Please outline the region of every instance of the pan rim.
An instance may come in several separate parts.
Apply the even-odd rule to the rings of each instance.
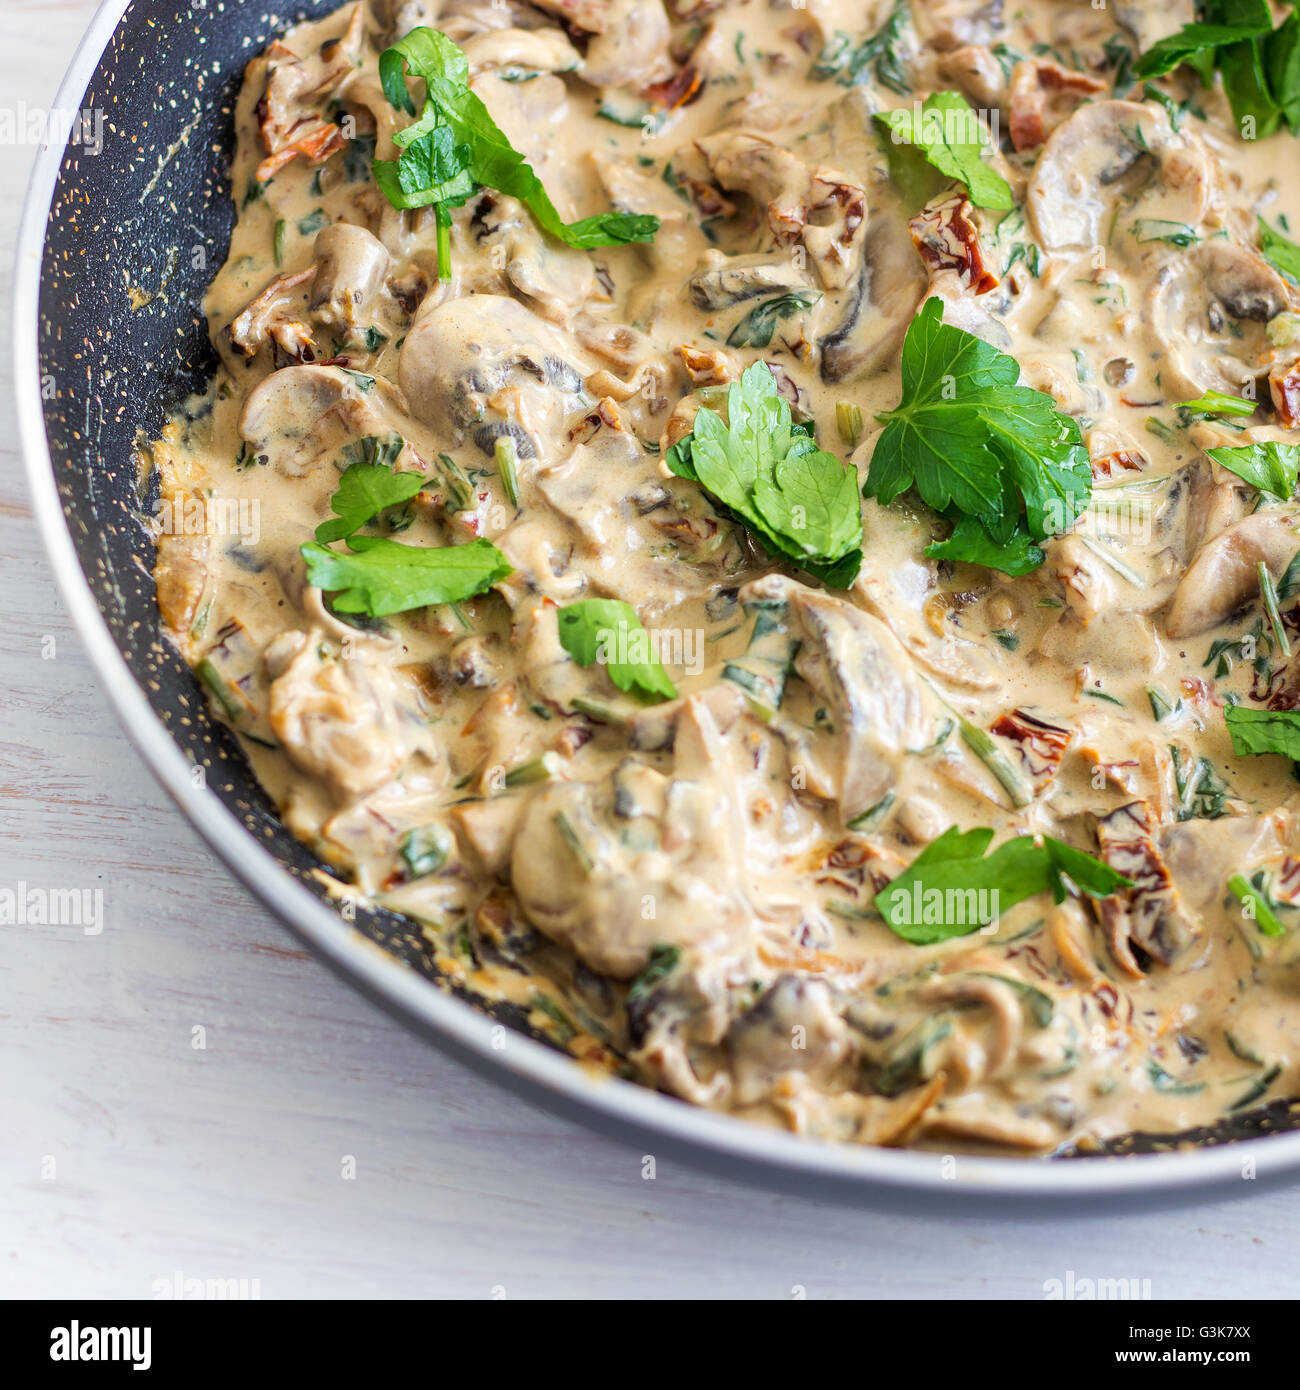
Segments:
[[[400,1021],[501,1084],[569,1118],[627,1140],[662,1144],[691,1163],[764,1185],[842,1200],[929,1197],[975,1209],[991,1203],[1039,1212],[1045,1202],[1189,1201],[1213,1188],[1242,1187],[1244,1160],[1252,1160],[1259,1186],[1273,1185],[1300,1170],[1300,1132],[1242,1140],[1189,1152],[1070,1162],[963,1156],[951,1169],[943,1154],[823,1143],[699,1109],[633,1084],[593,1079],[576,1062],[523,1035],[509,1032],[502,1048],[496,1020],[438,988],[355,932],[287,872],[209,789],[192,786],[190,765],[130,672],[83,573],[57,492],[41,404],[39,300],[46,227],[65,150],[49,144],[38,151],[29,180],[15,251],[13,290],[14,387],[19,439],[34,516],[63,600],[101,686],[127,738],[177,807],[213,851],[283,925],[337,973]],[[78,105],[132,0],[102,0],[68,67],[54,102],[62,110]]]

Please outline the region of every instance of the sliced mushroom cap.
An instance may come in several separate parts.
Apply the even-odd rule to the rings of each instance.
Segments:
[[[668,19],[661,0],[607,0],[601,18],[602,30],[592,38],[587,47],[582,72],[583,79],[598,88],[643,87],[669,77],[675,68],[669,53],[671,33]]]
[[[1109,219],[1121,194],[1130,199],[1134,215],[1196,227],[1204,221],[1218,190],[1219,174],[1208,148],[1194,135],[1173,132],[1167,115],[1159,108],[1119,99],[1086,103],[1055,130],[1044,146],[1029,184],[1027,204],[1041,243],[1048,250],[1087,249],[1103,242]]]
[[[865,237],[862,271],[844,296],[844,313],[838,325],[819,341],[822,379],[829,383],[851,380],[877,370],[894,356],[926,288],[926,275],[916,252],[905,220],[898,214],[873,215]]]
[[[307,285],[317,273],[313,267],[276,276],[231,322],[227,331],[229,343],[242,357],[251,359],[268,347],[276,366],[283,366],[290,362],[309,362],[315,359],[317,352],[310,328],[303,320],[307,301]]]
[[[489,454],[494,446],[493,426],[505,422],[517,436],[521,457],[533,456],[542,437],[562,424],[565,414],[582,405],[583,377],[588,369],[574,339],[543,321],[514,299],[496,295],[477,294],[422,306],[401,348],[398,381],[416,418],[437,429],[450,422],[485,438]]]
[[[1255,249],[1230,240],[1214,239],[1170,259],[1155,278],[1147,309],[1152,337],[1163,356],[1161,381],[1166,391],[1176,393],[1176,399],[1191,399],[1210,389],[1238,395],[1262,373],[1269,348],[1265,323],[1295,301],[1292,290]]]
[[[530,302],[542,316],[563,327],[568,327],[575,311],[583,309],[605,296],[599,288],[591,256],[583,251],[563,246],[538,234],[532,225],[516,228],[507,236],[505,274],[512,287]]]
[[[582,57],[569,40],[558,28],[549,27],[531,30],[516,28],[493,30],[468,37],[462,45],[468,60],[472,77],[486,70],[512,68],[535,72],[571,72],[582,68]]]
[[[389,265],[389,253],[382,243],[364,228],[347,222],[335,222],[319,231],[314,244],[315,276],[309,305],[320,321],[341,335],[346,335],[355,328],[369,301],[381,286]]]
[[[255,457],[264,458],[290,477],[301,477],[312,471],[343,443],[368,434],[383,434],[392,428],[387,408],[390,389],[377,378],[360,377],[334,366],[304,365],[284,368],[267,376],[248,396],[240,416],[239,431]]]
[[[729,256],[712,249],[701,258],[702,264],[687,280],[686,289],[693,303],[703,311],[724,310],[751,299],[809,288],[808,278],[796,267],[788,256],[775,256],[764,253]]]
[[[807,202],[812,176],[808,164],[759,132],[746,130],[730,130],[716,133],[697,141],[696,145],[721,188],[747,194],[761,208],[765,209],[770,230],[781,245],[790,245],[801,236],[808,215]]]
[[[359,648],[346,660],[331,653],[320,640],[301,640],[302,633],[285,633],[267,650],[266,659],[270,682],[269,722],[287,757],[304,774],[321,779],[340,801],[349,801],[372,792],[395,776],[417,752],[432,760],[438,757],[426,716],[419,709],[414,689],[386,662],[368,658],[365,648]],[[291,648],[285,638],[295,639]]]
[[[1226,621],[1233,612],[1258,592],[1260,562],[1277,579],[1300,549],[1300,520],[1296,515],[1266,512],[1254,514],[1231,526],[1203,545],[1176,588],[1165,619],[1166,632],[1173,638],[1191,637],[1210,630]]]

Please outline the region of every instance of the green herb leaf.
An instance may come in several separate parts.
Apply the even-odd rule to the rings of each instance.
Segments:
[[[676,698],[677,690],[660,665],[647,633],[631,605],[620,600],[588,599],[566,605],[558,611],[558,629],[561,645],[581,666],[588,667],[596,663],[604,665],[613,683],[620,689],[651,701]]]
[[[755,533],[766,548],[840,588],[852,583],[861,561],[862,526],[856,472],[819,448],[806,432],[792,423],[789,406],[765,362],[753,363],[728,390],[728,422],[705,406],[696,413],[693,432],[667,452],[665,459],[672,472],[699,483],[717,503]]]
[[[1162,39],[1137,62],[1132,71],[1140,78],[1162,75],[1185,63],[1197,70],[1204,85],[1211,84],[1216,66],[1221,74],[1223,88],[1242,138],[1262,139],[1272,134],[1283,120],[1295,132],[1300,125],[1300,18],[1293,9],[1275,30],[1267,0],[1201,0],[1198,22],[1186,26],[1177,34]]]
[[[1253,414],[1257,407],[1256,401],[1219,392],[1215,390],[1208,390],[1202,396],[1190,401],[1179,403],[1175,408],[1181,411],[1186,411],[1204,415],[1226,415],[1247,416]]]
[[[1289,499],[1295,491],[1300,465],[1300,446],[1269,441],[1238,447],[1220,447],[1207,450],[1209,457],[1259,490],[1281,500]]]
[[[408,500],[418,492],[425,483],[424,476],[417,472],[391,472],[385,465],[357,463],[346,469],[331,500],[331,506],[337,517],[318,526],[315,533],[318,542],[327,543],[348,537],[386,508]]]
[[[380,617],[440,603],[454,603],[480,593],[513,571],[499,550],[486,539],[445,547],[428,547],[405,544],[385,538],[355,536],[348,542],[354,554],[341,553],[314,542],[301,546],[310,584],[334,594],[333,605],[336,612]]]
[[[940,91],[926,98],[919,110],[914,106],[876,114],[875,119],[889,134],[891,144],[907,146],[923,155],[926,161],[947,178],[959,181],[967,187],[972,201],[980,207],[1009,210],[1015,204],[1011,190],[1003,176],[983,161],[982,154],[989,143],[987,130],[963,96],[953,91]]]
[[[1018,384],[1020,369],[1016,360],[969,333],[942,322],[942,300],[930,298],[909,326],[902,351],[902,401],[894,410],[877,415],[886,425],[873,452],[864,492],[888,504],[912,487],[929,506],[959,523],[952,537],[927,553],[991,564],[1021,574],[1041,563],[1042,555],[1032,544],[1068,528],[1085,508],[1091,495],[1091,466],[1075,420],[1058,412],[1050,395]]]
[[[1234,753],[1238,756],[1276,754],[1300,762],[1300,711],[1255,709],[1237,705],[1227,705],[1224,710],[1225,720],[1232,742]]]
[[[763,348],[769,347],[777,323],[813,307],[822,297],[821,292],[795,291],[766,300],[747,313],[731,331],[726,341],[728,346]]]
[[[630,1003],[647,993],[657,984],[674,970],[680,961],[681,953],[677,946],[669,943],[659,943],[652,947],[647,965],[633,980],[629,987],[625,1002]]]
[[[1038,845],[1030,835],[1011,838],[986,855],[995,831],[984,827],[963,832],[954,825],[928,846],[907,868],[876,895],[873,903],[897,936],[922,946],[971,934],[987,924],[978,920],[980,906],[987,906],[993,916],[1038,893],[1051,892],[1055,901],[1061,902],[1068,893],[1068,882],[1091,896],[1106,898],[1133,882],[1093,857],[1046,835]]]
[[[903,28],[910,19],[910,8],[906,0],[898,0],[891,10],[880,30],[855,47],[852,34],[838,29],[827,42],[809,72],[809,77],[814,80],[833,79],[844,87],[870,83],[873,76],[878,83],[903,96],[911,91],[905,68],[897,51]]]
[[[1208,23],[1198,22],[1186,25],[1177,33],[1163,38],[1137,60],[1131,71],[1138,80],[1160,76],[1172,71],[1184,63],[1191,63],[1205,75],[1203,54],[1209,53],[1212,63],[1214,50],[1272,32],[1272,14],[1265,0],[1232,0],[1232,4],[1222,7],[1231,15],[1222,22]]]
[[[925,553],[927,557],[977,564],[1015,576],[1031,572],[1042,564],[1045,557],[1043,550],[1036,545],[1027,532],[1018,527],[1006,541],[996,541],[976,517],[963,516],[958,519],[951,536],[947,540],[926,546]]]
[[[1243,914],[1253,919],[1261,932],[1269,936],[1279,936],[1284,934],[1285,929],[1266,896],[1242,874],[1238,873],[1230,876],[1226,883],[1228,888],[1243,905]]]
[[[1266,222],[1261,215],[1258,219],[1261,251],[1267,260],[1279,271],[1294,282],[1300,283],[1300,247]]]
[[[397,161],[374,161],[376,183],[396,207],[435,205],[442,209],[461,204],[479,187],[490,187],[524,202],[545,231],[570,245],[583,248],[650,241],[659,227],[658,217],[608,212],[565,224],[534,171],[512,145],[468,82],[468,61],[463,51],[443,34],[420,25],[380,56],[380,77],[388,101],[399,111],[415,115],[404,72],[425,79],[426,101],[419,119],[393,136],[400,153]],[[445,279],[446,268],[440,261],[440,273]]]

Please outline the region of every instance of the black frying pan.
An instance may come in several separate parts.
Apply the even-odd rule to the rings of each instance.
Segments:
[[[76,58],[56,106],[103,113],[101,152],[76,143],[42,152],[35,170],[18,253],[15,299],[19,411],[37,513],[68,603],[111,699],[142,756],[213,847],[300,936],[359,988],[466,1060],[590,1124],[741,1176],[831,1195],[896,1202],[903,1193],[968,1204],[977,1197],[1015,1206],[1038,1196],[1080,1204],[1184,1198],[1189,1191],[1240,1180],[1243,1152],[1216,1146],[1231,1138],[1267,1135],[1249,1143],[1259,1177],[1279,1181],[1300,1168],[1300,1134],[1275,1135],[1300,1125],[1300,1107],[1276,1103],[1229,1128],[1193,1136],[1203,1151],[1086,1163],[962,1158],[953,1182],[937,1156],[819,1145],[707,1114],[620,1082],[596,1083],[530,1033],[519,1010],[471,1008],[450,998],[419,932],[391,913],[359,911],[354,930],[342,922],[311,872],[319,863],[279,823],[229,733],[211,717],[190,672],[158,634],[150,539],[137,517],[153,500],[137,493],[136,439],[157,436],[169,409],[205,384],[217,364],[199,307],[207,284],[225,257],[234,215],[224,162],[232,144],[232,111],[244,64],[290,23],[329,12],[339,0],[313,0],[277,17],[252,4],[107,0]],[[1168,1150],[1172,1141],[1135,1138],[1123,1146],[1131,1152]]]

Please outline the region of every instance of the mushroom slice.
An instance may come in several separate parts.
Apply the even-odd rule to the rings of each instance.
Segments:
[[[571,28],[590,35],[604,33],[610,7],[607,0],[533,0],[533,8],[558,18]]]
[[[1157,107],[1123,100],[1106,100],[1086,103],[1056,129],[1045,144],[1029,184],[1027,204],[1040,241],[1047,250],[1086,249],[1102,243],[1110,214],[1122,194],[1132,199],[1135,215],[1195,227],[1202,223],[1219,188],[1219,174],[1208,148],[1195,136],[1174,132],[1166,114]]]
[[[558,28],[548,28],[530,30],[515,28],[491,30],[466,38],[462,45],[469,63],[471,78],[487,70],[515,69],[527,72],[571,72],[582,68],[582,57],[569,40]]]
[[[437,754],[426,716],[419,710],[413,688],[382,661],[369,658],[361,647],[345,660],[315,634],[289,631],[272,641],[264,656],[269,681],[269,723],[290,761],[302,772],[325,783],[342,803],[371,793],[396,776],[409,759],[418,753],[433,761]]]
[[[1300,548],[1297,515],[1262,511],[1231,525],[1202,546],[1176,588],[1165,619],[1165,628],[1171,638],[1191,637],[1215,628],[1258,592],[1260,562],[1277,579]]]
[[[670,25],[661,0],[606,0],[601,17],[601,28],[587,45],[581,75],[585,81],[598,88],[643,87],[672,77],[675,68],[669,53],[671,36]]]
[[[278,276],[243,309],[228,326],[227,333],[232,346],[246,358],[252,358],[269,345],[277,367],[292,362],[313,362],[318,353],[309,328],[295,313],[303,293],[303,287],[316,276],[316,266]]]
[[[1197,927],[1186,911],[1153,836],[1149,805],[1137,800],[1097,819],[1096,826],[1101,857],[1110,867],[1134,881],[1132,889],[1092,902],[1116,961],[1134,979],[1145,973],[1132,951],[1137,945],[1147,957],[1169,966],[1198,935]]]
[[[812,179],[808,166],[799,158],[759,133],[744,129],[716,133],[698,140],[696,145],[719,184],[725,190],[746,193],[765,211],[770,230],[780,245],[787,246],[799,240],[808,217],[807,201]]]
[[[1263,374],[1271,350],[1266,331],[1267,321],[1295,302],[1294,292],[1254,249],[1233,241],[1218,239],[1206,242],[1170,261],[1155,279],[1146,310],[1153,338],[1164,356],[1161,379],[1166,391],[1181,393],[1174,399],[1195,397],[1210,389],[1239,394]]]
[[[289,477],[304,477],[345,442],[365,435],[387,433],[392,427],[388,412],[377,400],[379,379],[358,376],[334,366],[306,365],[282,368],[268,376],[248,395],[239,420],[240,433],[254,456],[270,461]]]
[[[874,371],[893,358],[927,285],[905,222],[899,216],[873,216],[865,238],[862,270],[845,296],[843,317],[832,331],[819,340],[822,380],[829,383],[851,380]]]
[[[358,317],[382,284],[389,265],[389,253],[382,243],[363,227],[344,222],[336,222],[318,232],[314,245],[316,271],[309,305],[319,321],[345,338],[357,325]]]
[[[487,441],[490,454],[496,435],[507,432],[515,436],[521,457],[533,457],[543,436],[557,434],[567,413],[583,406],[583,377],[587,369],[571,336],[550,325],[512,298],[481,293],[439,302],[425,300],[400,350],[399,383],[417,419],[444,431],[449,420]]]
[[[933,744],[938,723],[926,692],[903,647],[883,623],[852,604],[773,573],[749,584],[741,592],[741,602],[787,603],[791,630],[802,638],[794,669],[831,710],[834,747],[818,780],[834,788],[846,824],[878,804],[895,783],[906,751]]]
[[[723,310],[760,296],[779,295],[808,287],[808,278],[793,265],[788,257],[776,257],[762,253],[729,257],[718,251],[708,251],[702,258],[702,265],[686,282],[687,293],[696,307],[706,312]]]

